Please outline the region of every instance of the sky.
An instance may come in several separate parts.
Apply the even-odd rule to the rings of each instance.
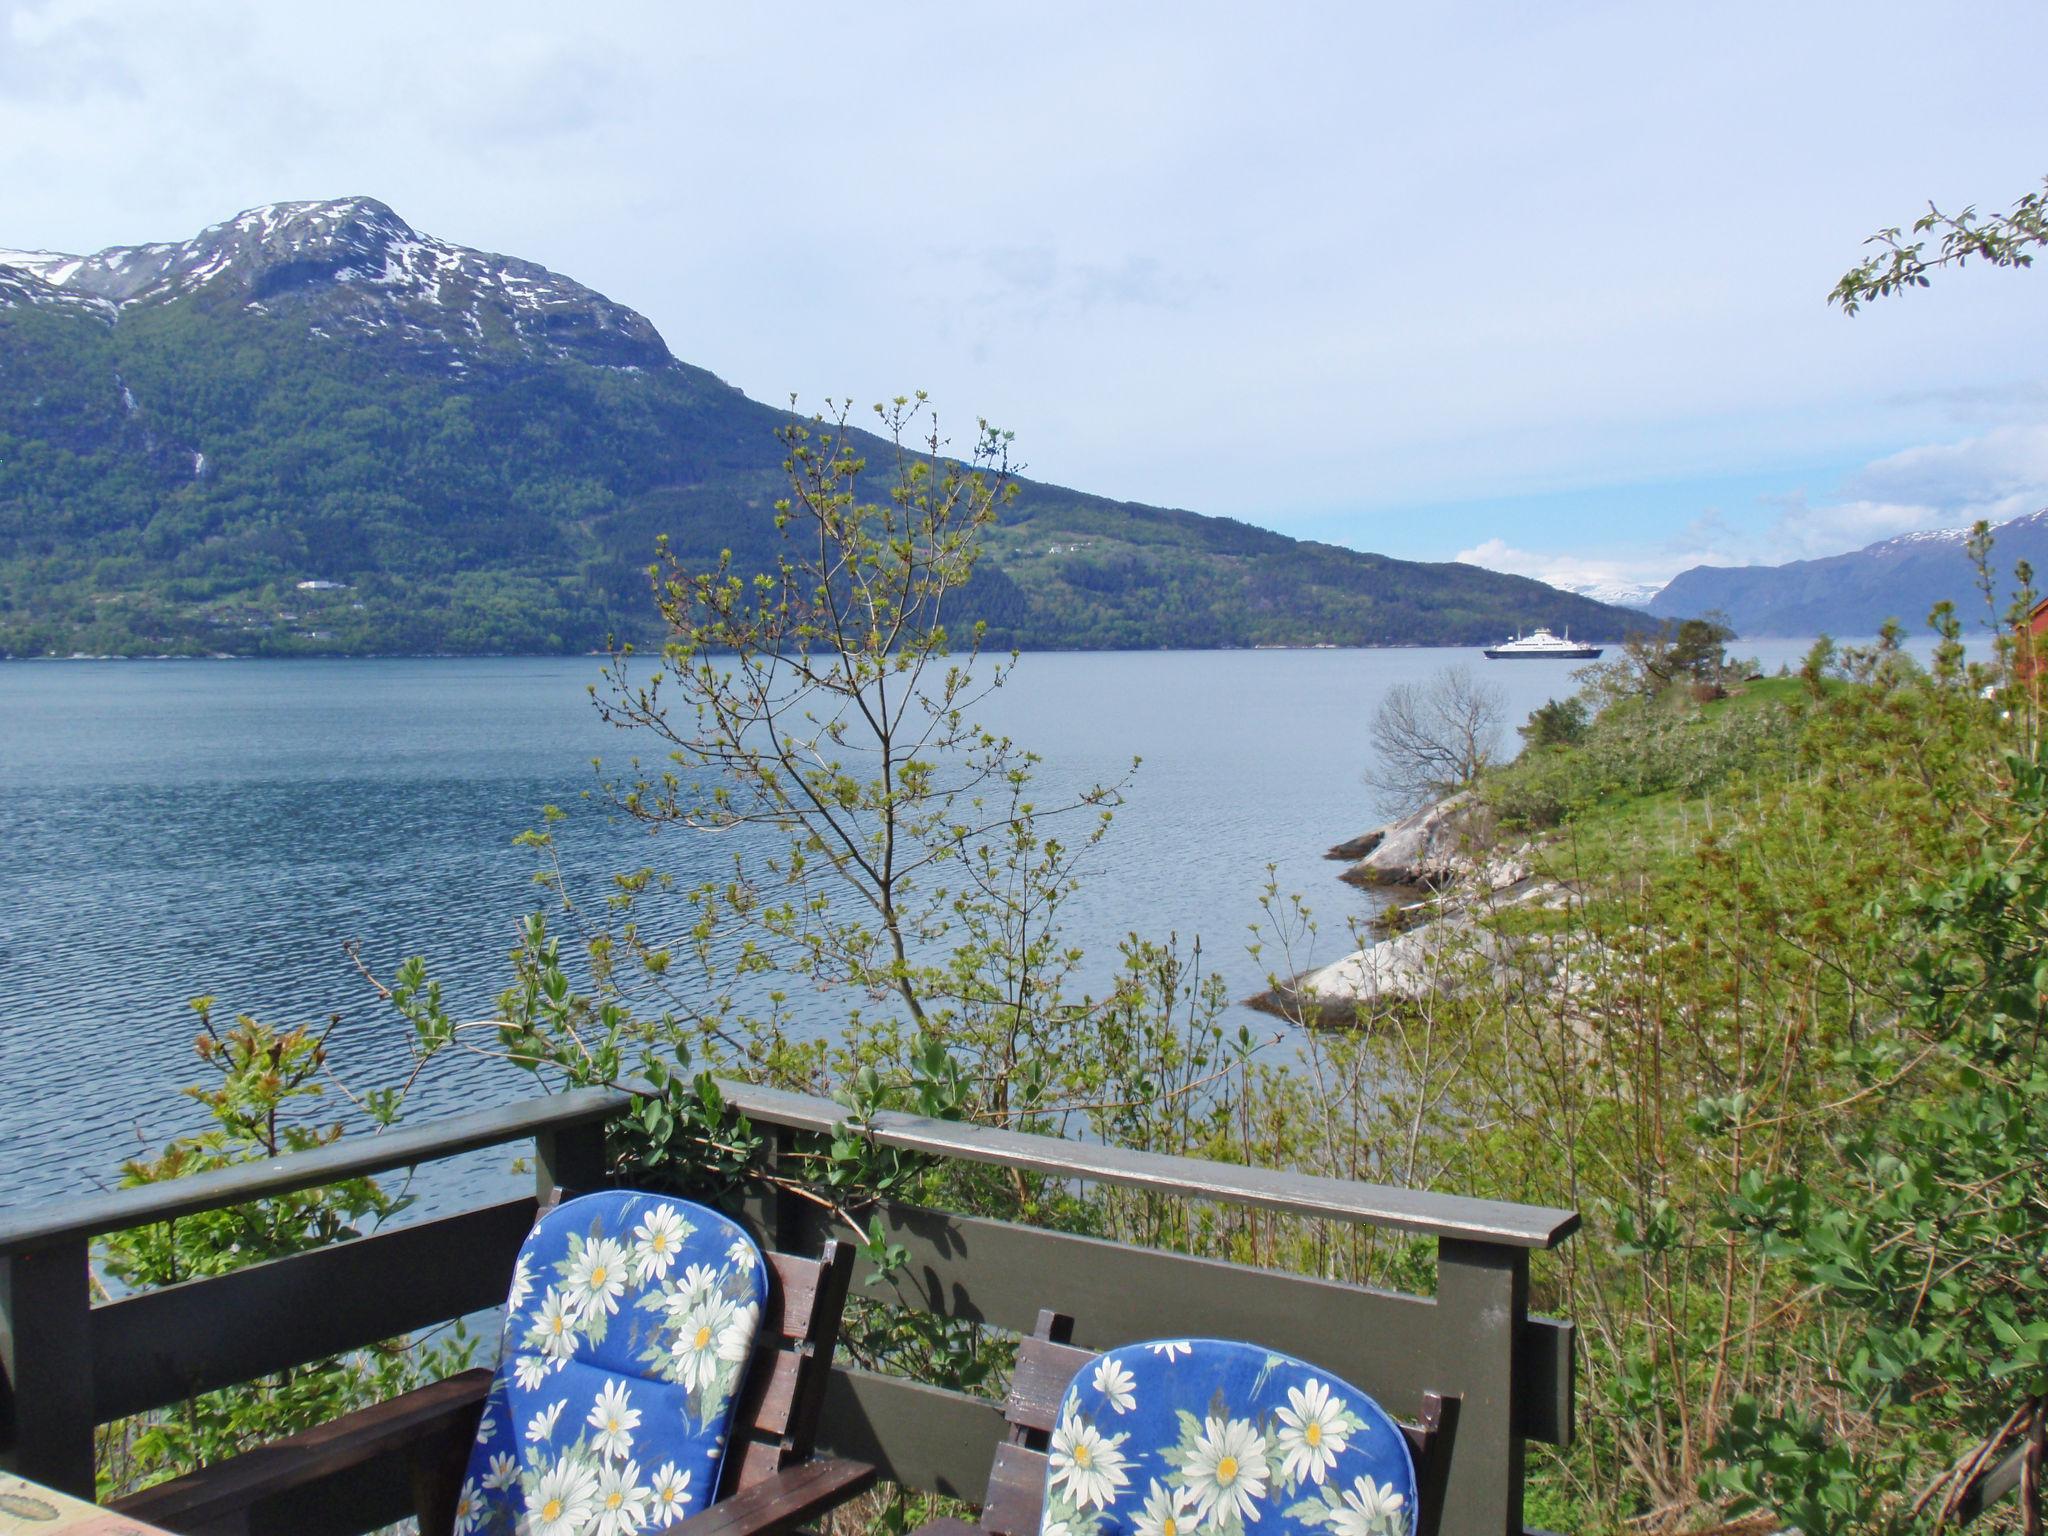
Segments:
[[[1660,582],[1684,567],[1834,554],[1895,533],[2048,507],[2048,273],[1970,268],[1846,318],[1825,297],[1872,233],[1938,203],[2001,211],[2048,175],[2048,7],[2035,0],[1944,5],[1012,4],[353,4],[0,0],[0,245],[79,252],[183,236],[267,201],[370,194],[437,237],[539,261],[647,314],[678,354],[765,400],[879,399],[922,387],[951,419],[1009,427],[1033,477],[1413,559],[1465,559],[1561,581]]]

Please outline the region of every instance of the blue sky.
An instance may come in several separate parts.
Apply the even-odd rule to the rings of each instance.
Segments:
[[[348,8],[0,0],[0,244],[76,250],[182,236],[258,202],[367,192],[435,235],[544,262],[648,313],[678,353],[766,400],[926,388],[949,413],[1009,425],[1037,476],[1413,558],[1471,557],[1540,575],[1660,580],[1686,565],[1832,553],[1891,533],[2048,506],[2048,272],[1966,271],[1847,320],[1823,301],[1868,234],[1937,200],[2002,208],[2048,173],[2048,99],[2035,87],[2048,16],[2043,5],[1130,5],[354,5]]]

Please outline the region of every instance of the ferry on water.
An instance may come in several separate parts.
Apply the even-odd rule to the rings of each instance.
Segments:
[[[1482,653],[1489,659],[1524,659],[1593,660],[1602,656],[1602,647],[1571,642],[1568,631],[1562,639],[1545,627],[1539,627],[1526,637],[1519,636],[1496,647],[1486,648]]]

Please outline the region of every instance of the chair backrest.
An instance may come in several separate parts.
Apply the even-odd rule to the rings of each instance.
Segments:
[[[1257,1536],[1279,1536],[1293,1524],[1359,1534],[1373,1530],[1376,1515],[1389,1533],[1434,1536],[1456,1417],[1457,1399],[1426,1393],[1418,1423],[1396,1423],[1368,1397],[1327,1372],[1256,1347],[1204,1340],[1132,1346],[1103,1355],[1070,1345],[1074,1320],[1048,1310],[1021,1345],[1005,1407],[1009,1436],[998,1448],[980,1521],[988,1536],[1033,1536],[1064,1523],[1068,1536],[1147,1530],[1166,1536],[1192,1536],[1196,1529],[1242,1529],[1244,1523],[1204,1524],[1199,1518],[1204,1492],[1214,1493],[1214,1460],[1229,1448],[1210,1435],[1208,1471],[1185,1472],[1181,1430],[1191,1428],[1198,1440],[1214,1415],[1221,1431],[1266,1409],[1265,1434],[1269,1492],[1293,1469],[1292,1490],[1254,1526]],[[1204,1373],[1205,1390],[1186,1377],[1166,1394],[1194,1421],[1190,1427],[1162,1404],[1172,1423],[1163,1436],[1150,1402],[1142,1413],[1138,1399],[1193,1363]],[[1075,1451],[1100,1465],[1103,1446],[1125,1482],[1093,1482],[1075,1468]],[[1090,1500],[1073,1519],[1054,1505],[1082,1506],[1075,1494],[1111,1491],[1117,1492],[1111,1518]],[[1345,1450],[1324,1456],[1309,1441],[1328,1441],[1333,1423],[1366,1425],[1364,1433],[1338,1433]],[[1073,1408],[1088,1416],[1062,1436],[1062,1421]],[[1341,1509],[1340,1520],[1304,1507],[1311,1502],[1323,1510]],[[1119,1368],[1095,1381],[1106,1359]],[[1091,1426],[1097,1438],[1082,1442],[1080,1432]]]
[[[611,1511],[610,1528],[664,1525],[809,1454],[852,1255],[829,1248],[823,1260],[767,1259],[739,1225],[707,1208],[673,1198],[613,1190],[568,1199],[544,1212],[519,1252],[498,1365],[462,1487],[456,1529],[577,1528]]]

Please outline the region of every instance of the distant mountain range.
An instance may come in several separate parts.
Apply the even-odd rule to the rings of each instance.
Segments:
[[[1556,583],[1560,588],[1602,603],[1640,610],[1663,589],[1659,584],[1606,580]]]
[[[74,254],[0,250],[0,653],[570,652],[648,633],[652,615],[643,572],[661,532],[683,557],[770,563],[784,416],[676,357],[645,317],[549,269],[422,235],[373,198],[255,208],[184,241]],[[1542,623],[1587,639],[1615,639],[1642,621],[1624,609],[1469,565],[1412,563],[1289,538],[1255,526],[1029,482],[992,537],[966,602],[999,642],[1045,647],[1479,644]]]
[[[1982,611],[1975,575],[1966,552],[1967,529],[1907,533],[1847,554],[1774,566],[1696,567],[1681,573],[1646,603],[1647,611],[1659,617],[1685,617],[1716,610],[1726,615],[1739,634],[1759,636],[1810,635],[1867,636],[1892,617],[1917,632],[1936,603],[1947,599],[1968,617]],[[2026,559],[2037,573],[2037,585],[2048,578],[2048,509],[2010,520],[1993,528],[1992,564],[2000,580],[2000,608],[2011,591],[2014,562]]]

